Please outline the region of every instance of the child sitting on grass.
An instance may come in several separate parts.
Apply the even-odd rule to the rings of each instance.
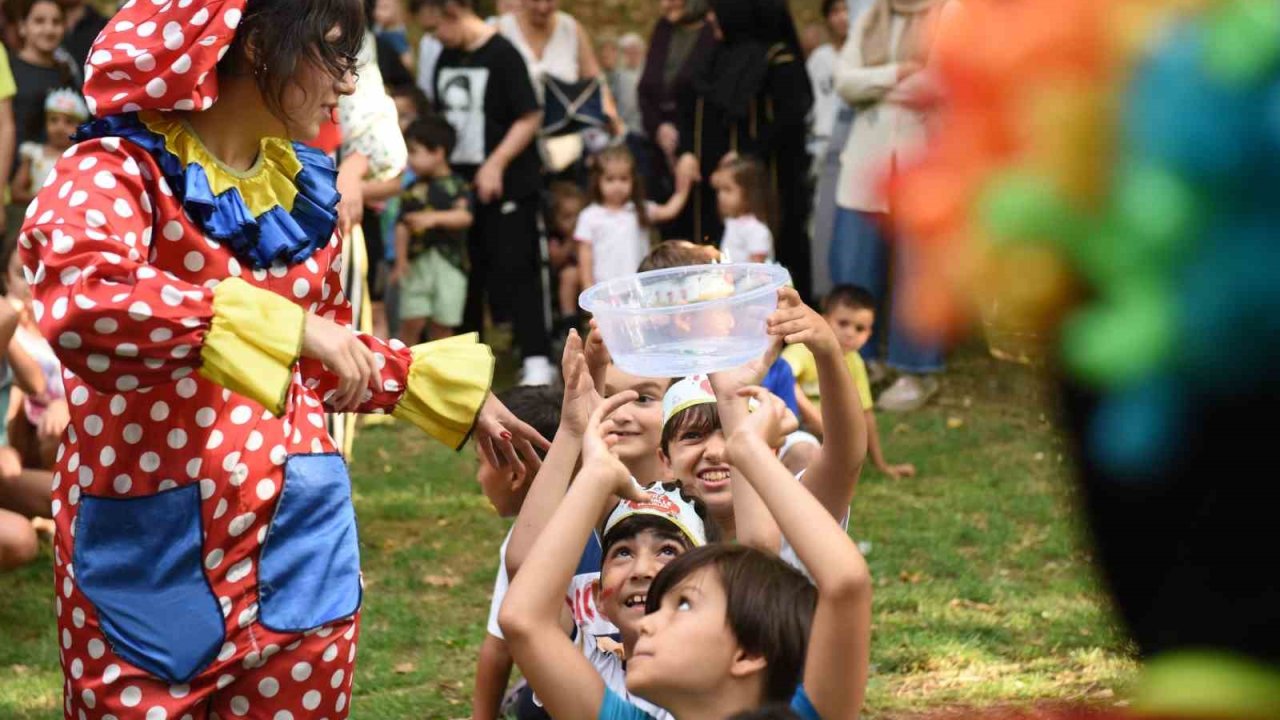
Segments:
[[[462,324],[467,292],[467,232],[473,222],[466,183],[453,173],[449,162],[456,140],[456,132],[444,118],[429,115],[412,123],[405,132],[409,167],[417,178],[401,195],[400,217],[396,229],[395,268],[390,280],[400,286],[400,338],[408,345],[418,344],[425,328],[431,341],[448,337]]]
[[[855,385],[867,428],[867,441],[872,461],[879,470],[894,479],[915,476],[915,466],[910,464],[891,464],[884,457],[876,419],[866,367],[859,352],[871,334],[875,319],[875,301],[872,295],[864,289],[853,285],[842,285],[834,288],[827,294],[822,303],[822,317],[834,332]],[[818,368],[813,354],[805,345],[792,345],[782,352],[782,358],[790,364],[797,381],[797,398],[806,398],[800,401],[801,418],[805,425],[818,435],[824,435],[823,415],[816,410],[822,395],[828,395],[820,386]]]
[[[512,668],[512,661],[498,623],[498,613],[509,583],[505,557],[512,537],[510,531],[499,552],[499,562],[485,637],[478,658],[473,696],[473,718],[496,718],[500,710]],[[497,513],[503,518],[515,518],[525,503],[533,476],[537,472],[539,458],[523,457],[520,464],[493,465],[477,445],[477,482]],[[502,393],[499,398],[515,416],[530,425],[546,438],[559,436],[562,426],[560,395],[547,386],[520,386]],[[601,553],[598,541],[593,535],[581,549],[580,570],[565,586],[564,599],[591,613],[595,605],[586,603],[598,575]],[[588,629],[595,634],[606,635],[617,631],[609,623],[588,624]]]
[[[865,689],[870,635],[870,578],[861,554],[823,506],[808,493],[795,493],[795,481],[774,455],[782,440],[786,406],[761,388],[746,388],[725,401],[727,415],[744,418],[732,434],[727,450],[738,467],[751,468],[746,478],[813,573],[815,584],[773,556],[750,547],[714,543],[679,552],[682,546],[694,543],[698,529],[668,490],[649,494],[634,484],[626,467],[612,452],[612,411],[635,396],[627,392],[603,402],[591,416],[584,438],[583,467],[548,528],[538,539],[522,573],[514,579],[499,615],[514,658],[551,715],[558,720],[647,720],[657,716],[627,697],[632,694],[666,709],[677,720],[704,718],[719,720],[775,702],[787,702],[805,720],[854,718],[858,713]],[[571,576],[577,547],[617,494],[632,507],[662,507],[685,541],[649,532],[641,548],[609,549],[603,595],[611,591],[625,618],[626,687],[624,692],[611,687],[565,633],[559,587]],[[614,576],[607,566],[615,558],[638,569]],[[747,414],[748,396],[760,403],[755,413]]]

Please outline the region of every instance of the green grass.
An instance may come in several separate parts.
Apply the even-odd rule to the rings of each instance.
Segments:
[[[946,706],[1066,700],[1106,702],[1122,692],[1134,671],[1130,648],[1116,629],[1090,569],[1087,545],[1076,517],[1064,440],[1050,423],[1042,387],[1023,368],[996,363],[972,348],[955,356],[938,401],[925,410],[905,417],[880,416],[890,460],[916,462],[920,477],[893,482],[869,470],[861,483],[853,510],[852,535],[873,545],[868,558],[875,580],[873,671],[867,704],[868,717],[885,717]],[[507,525],[488,507],[474,480],[471,450],[450,454],[403,425],[362,429],[353,474],[367,588],[353,705],[356,719],[468,717],[475,655],[484,632],[497,551]],[[20,719],[59,717],[61,700],[52,604],[51,554],[46,550],[38,564],[0,578],[0,717]]]

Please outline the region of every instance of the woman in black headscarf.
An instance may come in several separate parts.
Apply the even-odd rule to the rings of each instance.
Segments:
[[[809,158],[806,146],[806,119],[814,101],[795,27],[786,0],[711,0],[708,18],[720,41],[698,69],[692,106],[681,107],[680,149],[698,156],[704,179],[709,178],[726,153],[757,157],[768,169],[771,190],[779,200],[780,216],[773,231],[776,258],[791,271],[796,288],[807,300],[810,287],[809,237],[807,227],[811,196],[807,185]],[[692,199],[694,228],[693,241],[718,244],[724,227],[716,211],[715,189],[703,182]]]
[[[660,16],[650,37],[649,48],[638,88],[638,97],[647,149],[643,156],[650,159],[647,177],[650,197],[667,198],[674,188],[673,167],[680,148],[680,112],[682,108],[693,108],[697,95],[695,79],[705,60],[717,44],[712,25],[706,21],[707,0],[660,0]],[[691,238],[694,231],[691,203],[678,219],[661,227],[664,238]]]

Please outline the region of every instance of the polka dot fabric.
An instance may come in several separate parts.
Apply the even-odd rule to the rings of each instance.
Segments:
[[[74,145],[56,164],[43,191],[29,207],[18,249],[34,293],[33,313],[64,362],[66,390],[72,417],[58,452],[53,492],[59,639],[67,690],[67,718],[203,718],[211,707],[221,718],[345,717],[355,650],[356,617],[307,635],[273,633],[258,620],[258,571],[264,542],[284,488],[285,461],[292,456],[336,452],[325,426],[326,403],[338,380],[314,360],[297,362],[280,417],[196,373],[213,313],[213,288],[231,276],[289,299],[308,311],[350,326],[350,306],[342,292],[340,243],[337,236],[303,263],[247,271],[228,248],[203,236],[181,209],[151,156],[134,144],[109,137]],[[86,498],[137,498],[193,485],[198,486],[202,569],[224,618],[224,644],[216,660],[185,685],[173,687],[119,657],[102,631],[97,611],[78,585],[75,570],[77,518]],[[412,358],[406,346],[358,335],[375,353],[381,376],[362,399],[361,412],[391,411],[403,395]]]
[[[94,44],[86,63],[84,92],[90,111],[98,117],[141,110],[201,110],[209,108],[217,99],[218,89],[215,67],[230,45],[242,16],[245,0],[130,0],[109,22]]]

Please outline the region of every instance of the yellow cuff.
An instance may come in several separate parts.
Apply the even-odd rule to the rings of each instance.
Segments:
[[[414,346],[411,350],[413,359],[409,371],[405,392],[392,414],[396,417],[410,421],[425,432],[449,447],[459,450],[468,438],[491,387],[495,363],[491,348],[478,342],[478,334],[472,333]]]
[[[291,381],[293,367],[300,355],[304,320],[303,310],[292,302],[270,291],[258,288],[239,278],[227,278],[214,289],[214,315],[201,352],[202,366],[199,372],[203,377],[259,403],[277,416],[283,414],[286,394]]]

